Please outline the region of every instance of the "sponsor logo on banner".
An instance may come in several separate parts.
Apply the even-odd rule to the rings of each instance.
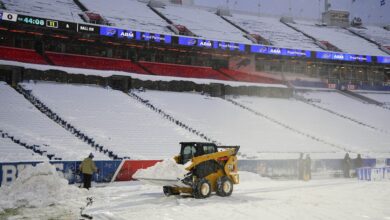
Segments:
[[[120,38],[124,38],[133,39],[135,36],[134,32],[129,30],[118,30],[118,37]]]
[[[342,60],[344,60],[344,55],[340,54],[334,54],[333,59]]]
[[[207,41],[199,40],[198,42],[198,46],[203,47],[212,47],[212,42],[211,41]]]
[[[197,44],[197,39],[193,38],[181,37],[179,37],[179,44],[182,45],[189,46],[193,46]]]
[[[106,36],[110,36],[111,37],[116,35],[117,31],[117,29],[109,27],[101,27],[100,30],[100,35]]]
[[[11,21],[15,22],[17,21],[17,17],[18,15],[13,13],[3,12],[2,16],[2,20]]]
[[[270,48],[269,53],[272,54],[281,54],[281,50],[278,48]]]

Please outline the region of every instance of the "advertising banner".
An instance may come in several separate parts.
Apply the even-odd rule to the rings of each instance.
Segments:
[[[244,52],[245,50],[245,45],[243,44],[228,42],[217,41],[202,39],[190,37],[179,37],[178,39],[178,43],[179,45],[188,46],[194,46],[202,48],[217,49],[235,51],[239,51]]]
[[[372,167],[365,167],[357,169],[357,177],[359,180],[372,181],[377,181],[390,180],[390,167],[370,168]]]
[[[266,54],[273,55],[290,56],[294,57],[296,56],[301,57],[305,57],[309,58],[311,57],[311,53],[310,51],[282,48],[271,47],[262,45],[251,45],[251,52],[256,53]]]
[[[372,61],[372,57],[370,56],[361,55],[347,54],[343,53],[327,52],[316,52],[316,58],[321,59],[335,60],[346,61],[351,61],[364,62],[371,63]]]
[[[23,169],[28,166],[34,166],[40,162],[13,162],[11,163],[0,163],[0,186],[6,185],[12,183],[17,177],[19,172]],[[63,174],[64,178],[68,180],[70,184],[82,182],[82,176],[78,169],[81,161],[51,161],[50,163],[56,167],[57,171]],[[98,182],[110,182],[114,175],[118,169],[121,162],[120,160],[113,161],[112,160],[108,161],[95,161],[95,163],[100,172],[94,174],[93,181]]]
[[[389,57],[379,56],[377,58],[377,62],[379,63],[386,64],[390,64],[390,55]]]

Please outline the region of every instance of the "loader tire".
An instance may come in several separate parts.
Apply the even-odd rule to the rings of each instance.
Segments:
[[[231,195],[233,191],[233,183],[227,176],[223,176],[219,178],[217,182],[217,195],[221,196],[222,197],[226,197]]]
[[[212,191],[211,186],[208,180],[203,178],[199,180],[199,181],[195,186],[194,193],[194,197],[198,199],[201,199],[206,198],[210,196],[211,192]]]
[[[168,197],[168,196],[172,195],[172,191],[171,187],[167,186],[163,186],[163,189],[164,195]]]

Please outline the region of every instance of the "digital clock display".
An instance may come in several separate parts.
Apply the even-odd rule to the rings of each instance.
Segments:
[[[45,19],[35,17],[19,15],[17,19],[17,21],[21,23],[34,25],[41,26],[45,26]]]

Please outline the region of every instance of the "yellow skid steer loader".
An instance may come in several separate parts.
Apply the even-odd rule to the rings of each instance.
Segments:
[[[178,195],[182,193],[190,194],[196,198],[208,198],[212,192],[216,192],[216,194],[223,197],[230,196],[233,191],[233,184],[239,184],[239,178],[237,166],[237,159],[236,155],[240,147],[238,146],[218,146],[212,143],[192,142],[181,142],[181,149],[180,154],[174,157],[176,163],[184,165],[188,172],[184,179],[178,180],[147,179],[147,182],[163,185],[163,191],[166,196],[174,195]]]

